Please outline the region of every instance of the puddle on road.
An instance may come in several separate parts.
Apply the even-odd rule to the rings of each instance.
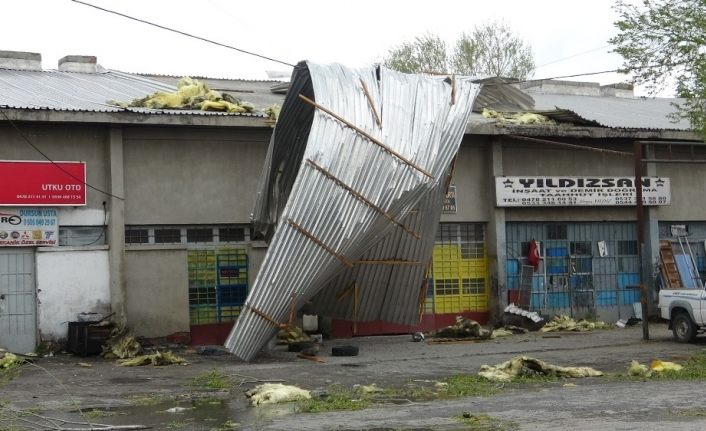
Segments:
[[[234,429],[242,430],[256,428],[260,424],[265,424],[271,419],[294,413],[294,403],[253,408],[245,400],[212,398],[205,398],[186,401],[170,401],[149,405],[143,405],[109,408],[83,409],[84,413],[92,423],[114,425],[143,425],[159,430],[167,430],[222,431]]]

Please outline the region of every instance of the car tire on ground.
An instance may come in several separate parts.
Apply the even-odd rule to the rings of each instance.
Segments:
[[[356,346],[347,345],[345,346],[338,346],[332,348],[332,356],[357,356],[359,352],[359,348]]]
[[[696,338],[697,328],[696,324],[693,322],[688,313],[682,311],[675,315],[672,320],[672,327],[674,338],[677,342],[684,343],[692,342]]]

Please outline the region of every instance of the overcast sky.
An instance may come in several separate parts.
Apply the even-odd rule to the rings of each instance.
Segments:
[[[615,69],[621,65],[621,57],[609,52],[608,39],[615,34],[613,0],[570,1],[566,0],[494,0],[490,1],[358,0],[348,2],[331,0],[275,0],[261,1],[209,0],[193,1],[171,0],[84,0],[90,3],[290,63],[306,59],[324,63],[337,62],[350,66],[364,66],[381,60],[390,48],[424,33],[434,33],[451,44],[462,32],[471,32],[475,25],[494,20],[504,20],[533,47],[537,68],[534,78],[545,78]],[[1,0],[3,15],[0,31],[1,50],[41,52],[44,69],[55,69],[59,58],[69,54],[95,55],[103,67],[129,72],[234,78],[267,79],[266,70],[287,71],[286,66],[185,37],[109,14],[68,0]],[[627,81],[627,76],[611,73],[570,79],[599,82],[604,84]]]

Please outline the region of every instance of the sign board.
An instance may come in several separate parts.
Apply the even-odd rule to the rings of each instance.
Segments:
[[[636,204],[634,177],[545,177],[541,176],[525,177],[512,176],[514,177],[496,177],[496,204],[500,207],[535,207],[558,206],[630,206]],[[642,177],[643,205],[669,205],[671,201],[670,179],[663,177]]]
[[[450,185],[444,198],[443,202],[442,213],[447,214],[456,214],[457,210],[456,199],[456,189],[455,185]]]
[[[54,246],[58,245],[58,223],[57,219],[58,215],[57,210],[52,208],[0,208],[0,247],[9,246]]]
[[[84,162],[15,161],[0,161],[0,206],[79,206],[86,205],[86,168]]]

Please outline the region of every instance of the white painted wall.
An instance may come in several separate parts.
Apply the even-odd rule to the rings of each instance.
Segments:
[[[38,297],[38,322],[41,341],[57,341],[67,339],[68,321],[76,321],[78,312],[96,312],[105,315],[110,312],[109,273],[108,254],[107,247],[96,247],[88,249],[47,249],[39,248],[36,257],[36,274]]]

